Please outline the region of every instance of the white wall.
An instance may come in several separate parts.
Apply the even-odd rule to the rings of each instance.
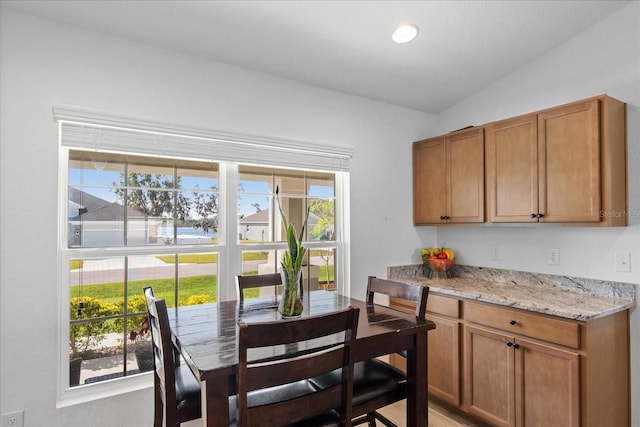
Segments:
[[[545,272],[640,283],[639,218],[632,219],[630,227],[610,230],[557,227],[490,226],[440,227],[413,227],[411,214],[411,141],[473,124],[479,124],[604,93],[629,103],[629,208],[639,209],[640,105],[640,3],[634,3],[561,47],[444,113],[437,122],[432,116],[314,88],[260,74],[34,19],[2,7],[0,15],[0,365],[2,374],[0,412],[25,409],[25,426],[134,426],[151,424],[152,393],[151,389],[56,410],[57,276],[57,154],[56,127],[51,117],[51,104],[70,104],[155,120],[228,131],[294,138],[355,148],[351,177],[352,293],[362,295],[367,274],[386,276],[386,266],[419,262],[419,248],[445,242],[458,250],[461,261],[473,265]],[[631,251],[633,271],[630,275],[613,272],[613,252]],[[640,316],[635,309],[632,319],[633,359],[640,360]],[[561,248],[561,266],[552,268],[544,263],[544,248]],[[640,408],[640,367],[633,365],[633,407]],[[502,246],[502,262],[490,262],[487,249],[491,243]],[[633,412],[634,426],[640,426],[640,413]]]
[[[521,69],[464,101],[439,116],[438,134],[473,124],[482,124],[602,94],[607,94],[628,104],[628,194],[630,217],[628,227],[607,229],[545,225],[516,226],[512,225],[490,225],[437,227],[437,243],[452,246],[463,264],[636,283],[640,284],[640,2],[633,2],[629,6]],[[631,313],[632,375],[632,426],[640,426],[640,309],[636,308]],[[631,252],[632,273],[615,272],[615,252]],[[551,266],[546,263],[547,248],[560,248],[560,266]],[[498,245],[501,253],[501,261],[491,261],[490,245]]]
[[[351,273],[354,294],[364,294],[367,274],[385,275],[387,263],[406,263],[422,244],[419,235],[435,232],[417,232],[411,225],[411,170],[408,166],[412,141],[434,132],[435,117],[347,95],[339,94],[260,74],[43,21],[3,8],[0,15],[0,178],[1,201],[0,211],[1,391],[1,413],[25,409],[25,426],[151,426],[152,414],[152,389],[56,410],[56,392],[58,293],[57,231],[58,179],[57,128],[52,119],[52,104],[77,105],[142,118],[218,130],[298,139],[354,148],[351,187],[352,236],[357,236],[351,248],[353,262]]]

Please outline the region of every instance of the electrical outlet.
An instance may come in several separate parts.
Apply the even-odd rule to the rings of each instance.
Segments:
[[[498,261],[502,260],[501,259],[500,249],[499,245],[493,245],[491,246],[490,247],[490,254],[491,260]]]
[[[2,414],[2,427],[23,427],[24,411],[17,411],[9,413]]]
[[[559,249],[548,249],[547,259],[547,263],[551,265],[560,265],[560,258]]]
[[[615,256],[616,268],[616,272],[631,272],[630,253],[628,252],[616,252]]]

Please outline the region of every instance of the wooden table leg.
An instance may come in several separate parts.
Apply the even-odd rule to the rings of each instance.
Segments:
[[[416,334],[415,341],[415,349],[408,351],[407,366],[407,384],[408,388],[407,405],[407,426],[427,427],[428,423],[427,368],[427,332]]]
[[[213,426],[220,426],[229,427],[229,415],[228,396],[229,394],[228,381],[201,381],[201,388],[202,418],[203,425],[208,427]]]

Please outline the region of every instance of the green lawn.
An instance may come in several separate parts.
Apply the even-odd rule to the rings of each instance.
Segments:
[[[189,297],[207,295],[206,302],[215,302],[217,298],[217,275],[204,275],[180,278],[179,287],[179,304],[186,304]],[[157,297],[166,299],[168,305],[173,307],[174,295],[174,278],[163,278],[128,282],[128,292],[129,296],[142,295],[144,286],[152,286]],[[124,286],[123,282],[115,282],[82,286],[82,295],[100,300],[102,302],[115,304],[122,301]],[[319,283],[325,283],[327,279],[326,268],[320,267]],[[71,286],[69,296],[74,297],[78,296],[80,290],[78,286]],[[258,296],[258,290],[250,290],[246,297]],[[329,277],[333,279],[334,265],[329,265]],[[258,272],[247,272],[247,274],[255,274]],[[194,255],[195,258],[202,255]]]
[[[217,299],[217,275],[204,275],[180,278],[179,302],[184,305],[190,296],[208,295],[207,302],[215,302]],[[143,287],[152,285],[155,296],[166,299],[168,305],[173,307],[174,295],[174,278],[167,278],[165,279],[158,279],[135,281],[128,282],[128,293],[130,296],[143,294]],[[123,292],[124,286],[122,282],[116,282],[91,285],[83,285],[81,294],[85,297],[91,297],[99,300],[102,302],[115,304],[122,301]],[[78,296],[78,286],[72,286],[70,290],[70,297]]]

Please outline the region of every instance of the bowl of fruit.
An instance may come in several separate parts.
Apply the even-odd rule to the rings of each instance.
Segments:
[[[446,278],[450,277],[449,271],[455,264],[455,256],[452,249],[445,247],[439,248],[429,248],[423,249],[421,253],[423,262],[429,271],[428,276],[430,278]]]

